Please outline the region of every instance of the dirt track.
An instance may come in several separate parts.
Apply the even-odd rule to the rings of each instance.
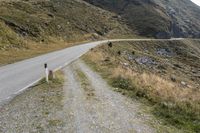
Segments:
[[[112,89],[98,74],[94,72],[85,64],[80,60],[75,62],[70,66],[64,69],[66,77],[66,81],[64,89],[65,91],[65,108],[67,108],[63,110],[69,110],[68,114],[71,114],[70,118],[72,119],[68,122],[73,126],[70,126],[70,131],[75,132],[83,132],[83,133],[87,132],[91,133],[96,132],[101,132],[105,133],[106,132],[110,133],[111,132],[126,133],[130,132],[145,133],[152,133],[162,131],[174,131],[170,128],[166,127],[161,127],[160,122],[156,120],[153,116],[145,112],[145,108],[139,102],[131,100],[116,92],[112,91]],[[80,73],[85,76],[80,76],[79,72]]]
[[[0,132],[9,133],[36,133],[40,132],[45,133],[83,133],[136,133],[171,132],[180,132],[172,127],[165,126],[158,120],[149,113],[150,107],[146,106],[135,100],[132,100],[112,90],[112,88],[95,72],[90,69],[86,64],[79,60],[63,69],[65,76],[65,82],[63,87],[49,88],[34,88],[17,97],[7,105],[0,109]]]

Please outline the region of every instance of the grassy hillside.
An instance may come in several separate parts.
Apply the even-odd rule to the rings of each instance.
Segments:
[[[200,66],[200,40],[185,40],[183,41],[149,41],[113,43],[112,47],[105,45],[94,49],[85,55],[84,59],[89,64],[97,71],[114,87],[116,91],[120,92],[124,95],[144,101],[152,106],[152,111],[155,115],[164,120],[163,122],[181,128],[187,132],[199,132],[200,130],[200,81],[200,70],[198,66]]]
[[[5,46],[5,44],[12,44],[14,48],[15,47],[19,47],[23,45],[24,43],[22,39],[8,26],[4,23],[4,22],[0,21],[0,30],[1,28],[0,33],[0,43],[1,41],[0,45],[1,49],[7,49],[5,48],[10,46]]]
[[[93,34],[95,33],[101,36],[105,35],[109,32],[120,26],[118,22],[113,19],[113,14],[93,7],[78,1],[54,0],[49,1],[41,0],[42,1],[27,0],[25,1],[21,0],[14,2],[1,2],[0,9],[0,20],[2,21],[20,36],[25,37],[29,37],[38,41],[48,41],[48,37],[61,37],[65,40],[73,40],[78,38],[86,34]]]
[[[199,23],[200,23],[199,17],[200,11],[200,7],[194,4],[189,0],[176,0],[178,1],[172,0],[84,0],[94,5],[98,6],[102,8],[116,13],[122,17],[124,19],[131,29],[138,31],[139,34],[142,35],[153,37],[161,38],[178,37],[195,37],[199,38],[200,36],[200,32],[199,34],[200,27]]]
[[[69,45],[66,43],[79,42],[89,40],[99,39],[105,37],[118,37],[122,34],[125,36],[131,33],[129,29],[125,26],[117,21],[116,15],[107,11],[97,8],[85,2],[77,0],[70,1],[64,0],[19,0],[17,1],[0,1],[0,50],[1,58],[5,58],[5,57],[9,58],[9,54],[13,55],[14,54],[18,57],[17,53],[12,53],[6,52],[11,50],[16,51],[20,51],[23,49],[24,57],[29,58],[26,56],[37,55],[38,53],[42,53],[63,48]],[[0,61],[0,64],[5,63],[13,62],[13,58],[9,61]],[[56,47],[55,43],[58,44]]]

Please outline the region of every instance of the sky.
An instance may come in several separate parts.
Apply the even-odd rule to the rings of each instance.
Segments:
[[[198,5],[200,6],[200,0],[190,0],[192,1]]]

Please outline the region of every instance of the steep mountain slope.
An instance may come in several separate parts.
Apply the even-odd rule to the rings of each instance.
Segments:
[[[132,31],[128,29],[126,25],[118,21],[117,15],[101,9],[81,0],[15,0],[0,0],[0,65],[5,64],[12,63],[23,59],[28,58],[42,54],[52,51],[61,49],[84,41],[88,41],[102,38],[106,37],[115,38],[121,38],[129,36],[133,37]]]
[[[20,0],[16,1],[0,1],[0,46],[5,45],[17,44],[21,44],[21,41],[25,39],[30,39],[37,42],[46,43],[50,40],[59,39],[70,41],[71,40],[78,40],[85,39],[91,37],[106,36],[110,32],[117,31],[118,28],[122,33],[123,26],[112,16],[116,16],[115,15],[101,9],[93,7],[93,6],[88,4],[88,3],[76,0],[71,1],[65,0]]]
[[[138,31],[140,35],[151,36],[157,37],[157,38],[180,37],[200,37],[200,7],[194,4],[189,0],[177,0],[179,1],[173,0],[84,0],[92,4],[111,11],[116,13],[122,16],[127,23],[131,29],[136,30]]]

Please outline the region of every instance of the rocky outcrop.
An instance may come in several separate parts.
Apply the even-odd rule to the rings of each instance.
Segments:
[[[200,38],[200,7],[196,5],[189,0],[122,0],[84,0],[94,5],[102,8],[116,13],[122,17],[125,22],[132,30],[137,31],[141,35],[151,37],[161,38],[182,37],[189,37]]]

